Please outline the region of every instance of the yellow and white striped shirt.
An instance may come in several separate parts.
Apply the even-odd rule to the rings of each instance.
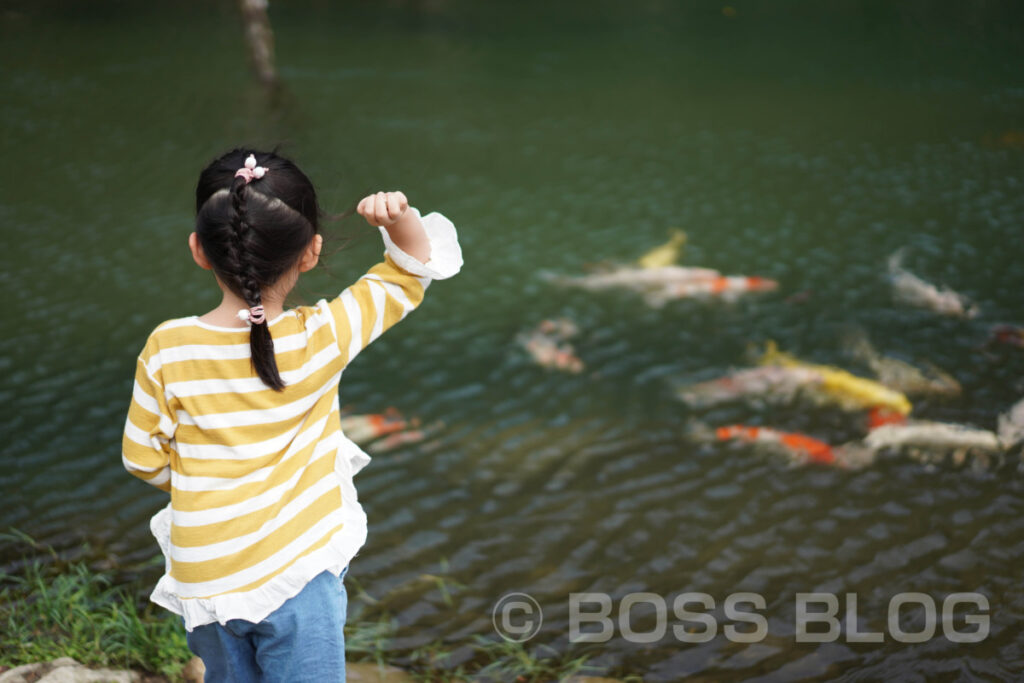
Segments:
[[[153,518],[151,526],[166,558],[166,572],[153,591],[153,601],[184,617],[187,630],[206,623],[238,618],[259,622],[325,569],[337,575],[366,542],[366,519],[351,479],[370,458],[341,432],[338,390],[341,373],[360,351],[419,305],[431,280],[454,276],[462,262],[454,226],[437,212],[421,218],[431,243],[431,258],[425,265],[401,251],[381,228],[386,247],[384,259],[334,299],[288,310],[269,322],[279,371],[287,386],[281,393],[268,388],[251,369],[248,328],[212,327],[194,316],[164,322],[153,331],[137,361],[135,383],[123,439],[123,465],[133,474],[171,494],[171,503]]]

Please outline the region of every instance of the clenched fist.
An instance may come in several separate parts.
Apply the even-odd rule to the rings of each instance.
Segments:
[[[378,192],[363,198],[357,206],[357,212],[365,218],[370,225],[388,227],[397,222],[405,213],[409,206],[406,196],[400,191],[393,192]]]

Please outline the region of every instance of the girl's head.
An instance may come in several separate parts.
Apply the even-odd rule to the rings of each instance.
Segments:
[[[263,297],[270,290],[283,297],[294,285],[299,272],[314,267],[319,251],[319,221],[321,213],[312,183],[294,163],[271,152],[235,149],[214,160],[202,171],[196,190],[196,225],[193,252],[201,251],[196,260],[214,271],[220,283],[251,307],[263,305]],[[267,321],[250,326],[251,359],[257,374],[271,389],[282,390],[285,385],[278,371],[269,327]],[[235,174],[244,166],[248,155],[254,155],[257,165],[267,169],[262,177],[249,180]]]

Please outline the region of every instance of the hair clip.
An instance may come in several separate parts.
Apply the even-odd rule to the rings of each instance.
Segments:
[[[240,309],[237,315],[240,320],[254,324],[262,324],[265,320],[264,306],[260,305],[247,309]]]
[[[246,185],[254,179],[261,179],[266,173],[268,169],[257,165],[254,154],[250,154],[245,161],[243,167],[236,172],[235,177],[244,177]]]

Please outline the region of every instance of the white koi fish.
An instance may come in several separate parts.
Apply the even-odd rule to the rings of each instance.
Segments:
[[[864,439],[864,444],[873,450],[912,448],[973,451],[989,453],[1000,453],[1003,449],[1003,445],[999,437],[993,432],[957,424],[923,421],[910,421],[905,424],[885,424],[871,431]]]
[[[902,265],[903,254],[901,249],[889,259],[889,271],[894,297],[898,301],[909,305],[927,309],[943,315],[965,318],[972,318],[978,316],[978,307],[964,296],[946,287],[939,288],[904,269]]]
[[[927,373],[912,365],[901,360],[881,355],[874,348],[862,330],[849,333],[845,342],[846,347],[851,354],[870,368],[881,383],[904,394],[917,395],[954,396],[961,394],[961,384],[948,373],[932,364],[928,364],[929,371]]]

